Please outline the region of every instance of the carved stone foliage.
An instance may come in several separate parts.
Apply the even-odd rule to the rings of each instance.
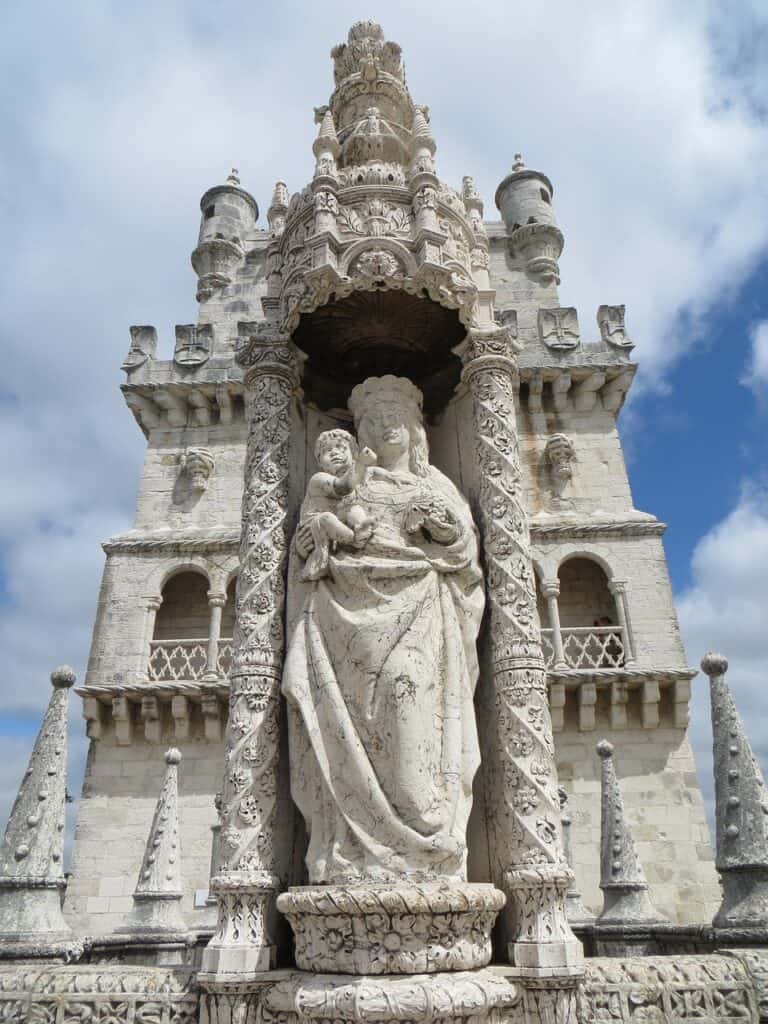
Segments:
[[[464,378],[472,392],[484,544],[485,548],[499,754],[497,767],[504,801],[488,813],[497,851],[502,851],[505,885],[515,898],[517,945],[535,942],[557,943],[555,962],[566,963],[576,956],[579,947],[568,926],[564,908],[565,891],[571,879],[562,851],[552,727],[535,609],[536,601],[527,516],[523,503],[520,455],[516,426],[515,389],[515,351],[508,329],[497,327],[486,331],[472,330],[460,354],[464,364]],[[518,947],[514,954],[519,964],[526,953]]]
[[[396,256],[386,249],[374,248],[367,249],[356,259],[352,269],[353,272],[365,277],[376,278],[388,278],[403,273],[402,267]]]
[[[207,490],[209,480],[215,468],[215,461],[210,451],[203,447],[190,447],[181,455],[179,463],[181,471],[188,476],[191,490],[197,493],[201,493]]]
[[[635,958],[626,960],[597,958],[586,961],[586,978],[579,995],[578,1018],[581,1024],[684,1024],[757,1024],[758,1017],[754,993],[747,973],[741,963],[721,955]]]
[[[625,316],[625,305],[616,305],[618,306],[602,305],[597,310],[597,321],[602,342],[621,348],[632,349],[633,343],[626,333]]]
[[[177,325],[176,330],[176,341],[174,355],[174,362],[183,367],[196,367],[205,363],[210,357],[212,349],[212,327],[208,325]]]
[[[374,197],[365,204],[341,207],[338,214],[338,223],[342,229],[355,234],[379,237],[405,235],[411,233],[412,219],[408,208]]]
[[[297,967],[310,971],[347,972],[351,974],[418,974],[452,970],[467,970],[485,966],[491,959],[490,933],[497,915],[504,903],[504,895],[491,885],[456,884],[415,886],[404,883],[387,887],[346,888],[333,886],[293,890],[278,897],[278,907],[287,917],[295,934]]]
[[[130,326],[130,345],[129,350],[122,364],[122,369],[128,371],[134,370],[145,363],[149,359],[154,358],[157,345],[157,333],[155,328],[151,326]]]
[[[384,185],[396,187],[404,187],[406,183],[405,173],[402,165],[398,163],[390,163],[378,161],[374,161],[363,164],[349,167],[339,172],[339,186],[344,187],[359,185]]]
[[[538,326],[540,339],[550,348],[557,350],[566,350],[574,348],[579,344],[580,336],[576,309],[572,307],[554,307],[552,308],[540,308],[538,315]]]
[[[265,994],[261,1019],[263,1023],[283,1021],[287,1024],[315,1020],[323,1024],[377,1022],[403,1022],[430,1021],[450,1024],[504,1021],[508,1024],[522,1024],[521,991],[513,981],[494,971],[480,970],[422,977],[360,978],[327,975],[315,978],[298,974],[277,982]]]
[[[29,966],[0,968],[0,1020],[5,1024],[133,1024],[198,1024],[198,997],[194,972],[185,969],[139,968],[121,964],[113,966],[53,966],[42,969]]]

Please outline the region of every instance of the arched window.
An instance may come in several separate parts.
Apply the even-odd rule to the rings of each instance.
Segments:
[[[595,560],[581,556],[575,556],[562,563],[558,572],[559,588],[558,605],[560,625],[560,637],[564,660],[568,667],[580,669],[619,668],[625,666],[627,646],[625,633],[605,571]]]

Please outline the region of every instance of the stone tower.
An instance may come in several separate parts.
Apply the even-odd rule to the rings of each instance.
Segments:
[[[711,919],[719,899],[705,819],[686,731],[691,678],[678,631],[662,543],[665,524],[634,508],[616,422],[636,369],[622,305],[600,305],[593,322],[558,301],[559,267],[565,237],[555,218],[552,182],[517,156],[494,196],[502,220],[484,220],[484,203],[468,175],[456,189],[440,180],[428,108],[414,103],[405,84],[400,51],[373,22],[361,22],[333,52],[335,86],[328,105],[317,109],[313,178],[293,194],[278,180],[261,228],[258,207],[235,172],[202,195],[199,239],[192,255],[200,314],[195,324],[176,326],[173,359],[159,359],[154,327],[132,326],[122,390],[147,444],[135,523],[109,541],[87,676],[80,693],[91,744],[64,913],[74,928],[94,936],[125,932],[160,783],[161,752],[170,744],[184,754],[178,801],[184,889],[180,915],[205,944],[201,967],[214,995],[293,957],[285,915],[300,937],[327,912],[288,889],[305,884],[306,832],[288,790],[291,761],[281,683],[297,585],[288,560],[320,433],[359,426],[354,394],[374,402],[369,380],[409,380],[424,420],[431,464],[467,502],[479,530],[486,600],[475,702],[481,757],[467,833],[466,876],[450,895],[450,912],[482,915],[486,932],[506,896],[494,938],[496,957],[529,971],[579,972],[580,948],[567,922],[563,902],[573,879],[562,847],[557,782],[568,792],[572,868],[588,911],[599,912],[600,767],[594,741],[606,736],[618,748],[624,806],[653,901],[678,926]],[[408,904],[417,921],[436,913],[430,894]],[[432,953],[414,952],[423,967]]]

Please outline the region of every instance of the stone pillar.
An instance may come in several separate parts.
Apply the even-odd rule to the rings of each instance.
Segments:
[[[501,789],[488,813],[497,858],[502,858],[503,885],[509,896],[506,921],[512,939],[508,951],[510,961],[520,968],[564,971],[581,963],[582,950],[568,923],[564,897],[573,877],[563,853],[552,728],[536,612],[536,600],[527,515],[523,502],[521,470],[516,421],[516,350],[509,328],[491,326],[471,329],[458,352],[464,364],[463,379],[472,393],[477,459],[480,476],[479,504],[486,562],[492,675],[498,733],[496,757]]]
[[[248,426],[241,537],[229,713],[221,807],[221,826],[218,870],[210,884],[219,901],[218,927],[203,955],[201,979],[208,983],[245,981],[275,965],[276,896],[284,881],[278,876],[278,856],[276,851],[278,774],[280,755],[280,683],[284,652],[284,601],[288,535],[287,510],[291,407],[299,381],[297,352],[288,339],[264,332],[243,343],[236,356],[243,367]]]
[[[550,627],[552,631],[552,641],[554,652],[554,669],[564,669],[568,668],[565,658],[563,646],[560,622],[558,601],[560,590],[559,582],[549,582],[541,584],[541,590],[547,604]]]
[[[157,613],[161,606],[163,601],[162,595],[148,599],[146,609],[145,626],[142,650],[142,663],[139,670],[139,676],[142,680],[146,680],[149,676],[149,671],[151,652],[151,646],[153,638],[156,621]]]
[[[206,668],[203,679],[207,681],[214,681],[219,678],[218,663],[218,655],[223,609],[226,603],[226,593],[219,593],[212,591],[208,591],[208,597],[210,613]]]
[[[625,654],[625,665],[628,666],[634,663],[635,659],[633,639],[631,635],[626,596],[626,581],[612,580],[607,583],[613,597],[619,624],[621,628]]]

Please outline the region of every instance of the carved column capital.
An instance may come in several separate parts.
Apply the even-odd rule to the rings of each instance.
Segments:
[[[470,384],[477,373],[481,371],[501,371],[509,375],[515,374],[517,369],[517,355],[521,348],[516,337],[516,329],[510,325],[486,327],[475,327],[468,329],[466,339],[452,351],[461,359],[463,366],[462,380]]]
[[[543,597],[548,600],[558,598],[560,594],[560,585],[559,581],[545,581],[540,583],[540,590]]]
[[[608,588],[611,594],[615,596],[626,594],[627,582],[623,580],[612,579],[608,581]]]
[[[240,341],[235,352],[236,361],[244,370],[244,381],[246,388],[251,388],[260,377],[276,377],[284,379],[293,392],[299,385],[302,355],[287,335],[280,334],[272,325],[258,324],[256,333]]]
[[[217,592],[209,590],[207,593],[209,607],[218,607],[222,608],[226,605],[227,597],[226,592]]]

